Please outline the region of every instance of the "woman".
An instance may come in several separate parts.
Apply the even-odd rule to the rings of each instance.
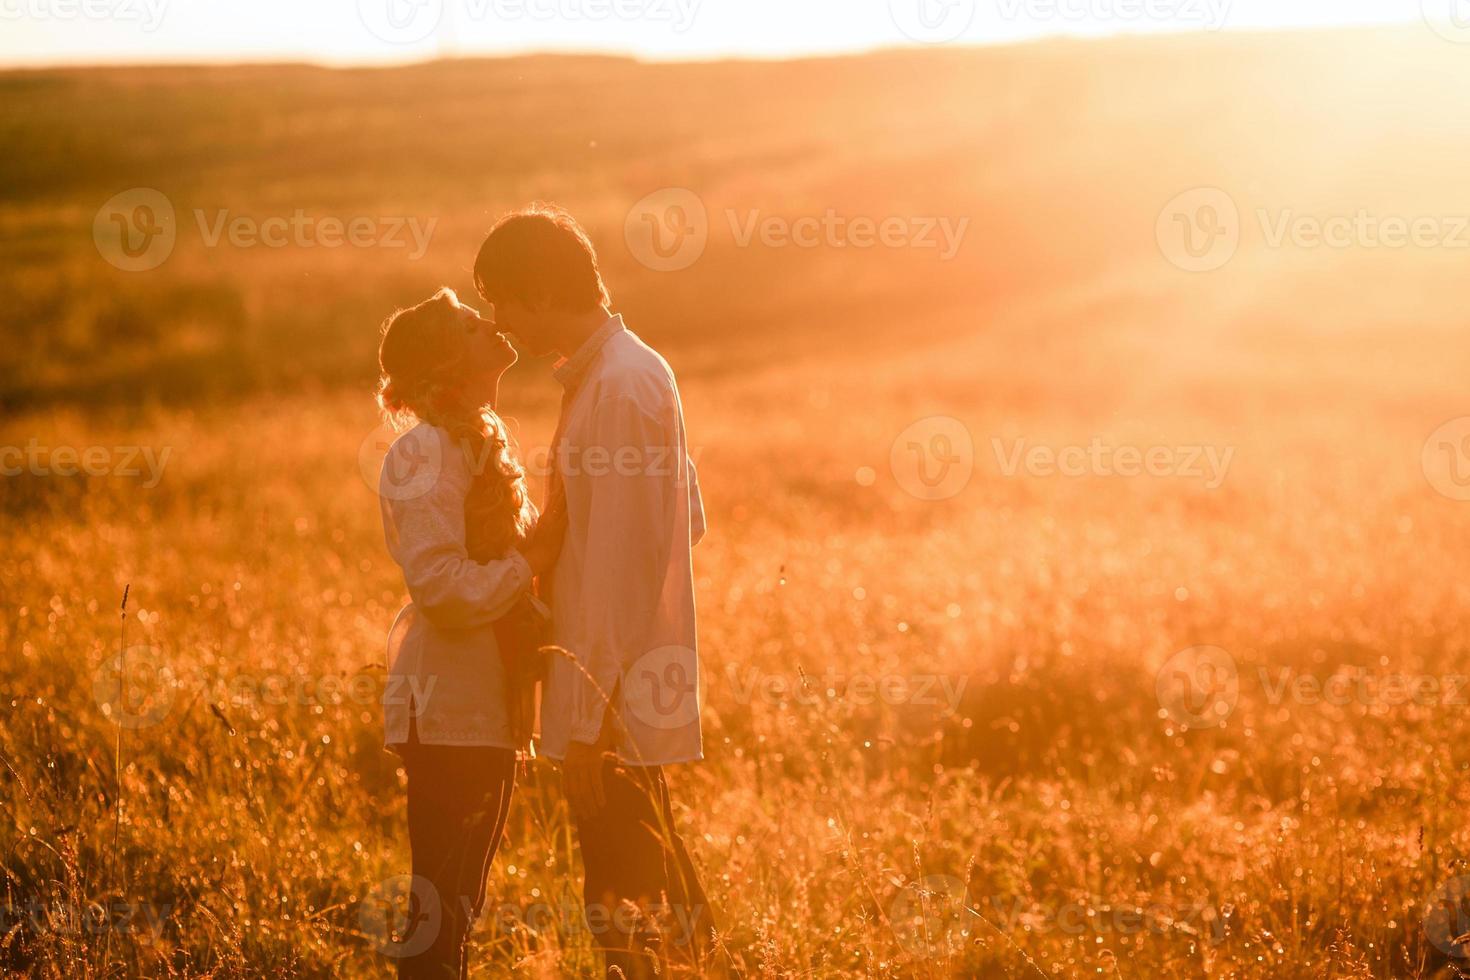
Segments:
[[[548,571],[557,557],[565,527],[564,511],[557,506],[537,523],[522,469],[512,455],[504,425],[494,411],[500,380],[518,355],[494,326],[445,288],[429,300],[389,318],[381,343],[378,401],[385,418],[402,432],[385,457],[379,488],[388,549],[403,571],[412,602],[402,610],[390,633],[390,678],[384,700],[387,743],[401,754],[407,774],[408,820],[414,879],[412,921],[422,925],[396,945],[400,977],[467,977],[464,947],[469,929],[483,902],[489,865],[503,832],[513,785],[517,750],[524,746],[523,712],[511,711],[508,674],[519,674],[496,639],[507,623],[523,614],[535,577]]]

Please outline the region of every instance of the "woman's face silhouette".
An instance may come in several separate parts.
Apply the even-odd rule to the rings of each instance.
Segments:
[[[517,362],[518,354],[503,333],[497,332],[497,324],[469,306],[460,306],[460,314],[467,332],[462,365],[472,384],[493,396],[498,389],[500,379],[509,368]]]

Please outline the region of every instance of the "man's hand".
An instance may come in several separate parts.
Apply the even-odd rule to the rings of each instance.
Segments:
[[[560,554],[568,525],[568,516],[564,496],[558,494],[550,503],[547,510],[540,517],[526,544],[521,549],[521,553],[537,576],[547,574],[555,564]]]
[[[573,741],[568,744],[565,758],[562,764],[564,790],[574,814],[578,820],[585,821],[596,817],[606,805],[603,777],[604,745]]]

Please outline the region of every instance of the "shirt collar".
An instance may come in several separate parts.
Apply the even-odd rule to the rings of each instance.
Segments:
[[[573,388],[582,381],[596,356],[603,346],[615,336],[626,330],[621,314],[612,316],[590,336],[582,344],[570,357],[563,358],[556,366],[553,372],[555,378],[566,388]]]

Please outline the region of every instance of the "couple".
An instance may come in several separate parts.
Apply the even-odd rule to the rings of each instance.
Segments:
[[[379,489],[388,548],[404,574],[411,599],[389,634],[391,687],[412,695],[385,700],[386,740],[404,759],[414,890],[426,932],[397,948],[402,977],[466,977],[466,937],[484,902],[489,865],[505,828],[518,759],[531,734],[534,684],[541,679],[541,751],[559,764],[584,863],[587,924],[612,976],[641,977],[707,969],[715,929],[706,897],[674,821],[662,766],[703,758],[698,711],[663,712],[667,692],[645,690],[670,665],[684,678],[697,678],[691,548],[705,532],[702,504],[687,446],[679,394],[669,365],[613,315],[591,241],[573,218],[560,209],[539,205],[509,214],[494,226],[475,259],[474,280],[492,318],[462,304],[449,289],[389,318],[381,341],[379,407],[402,433],[385,458]],[[518,358],[506,335],[532,356],[560,355],[554,374],[563,389],[545,508],[538,514],[496,405],[500,379]]]

